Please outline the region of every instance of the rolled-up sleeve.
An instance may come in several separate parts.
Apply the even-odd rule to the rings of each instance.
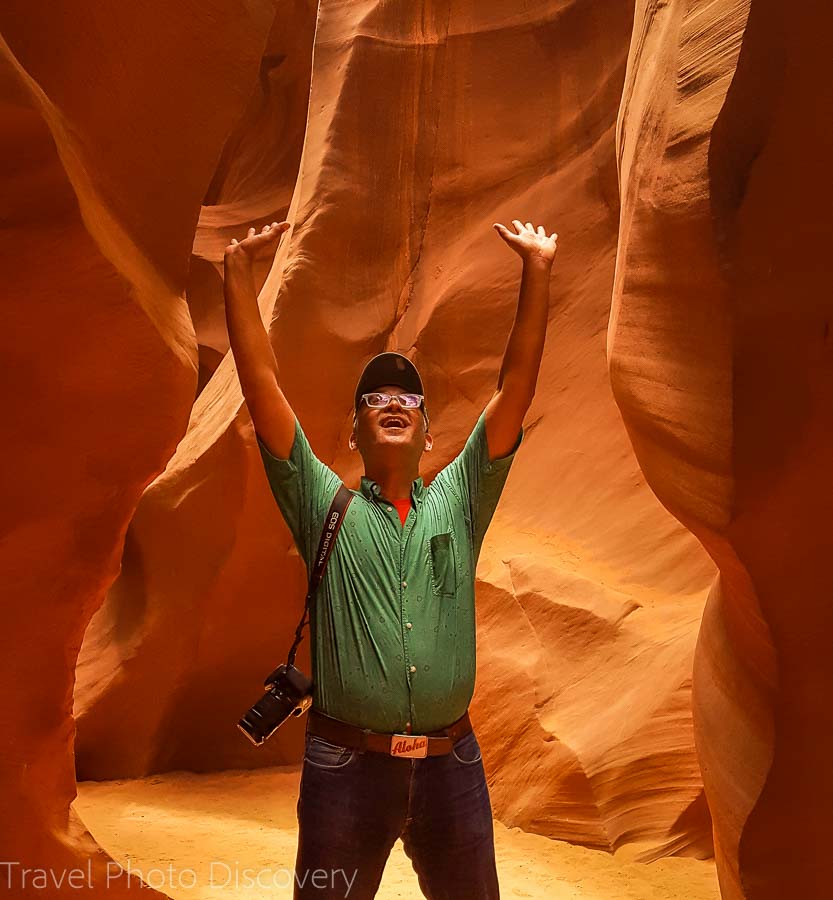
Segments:
[[[257,440],[270,488],[304,561],[308,564],[315,552],[312,543],[318,540],[326,514],[340,484],[340,478],[314,454],[296,417],[296,431],[289,457],[285,459],[273,456],[257,433]]]

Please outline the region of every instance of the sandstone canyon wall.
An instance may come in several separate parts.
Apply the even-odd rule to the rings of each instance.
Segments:
[[[713,566],[691,535],[669,516],[644,483],[607,383],[605,344],[618,222],[614,131],[632,22],[629,3],[533,3],[521,9],[494,3],[320,3],[314,39],[302,9],[294,8],[311,46],[311,75],[293,62],[299,93],[309,85],[309,110],[288,217],[293,225],[261,295],[286,390],[317,453],[354,485],[359,461],[346,451],[352,388],[361,365],[375,352],[391,347],[411,354],[425,375],[437,441],[424,472],[429,478],[457,452],[494,387],[517,296],[519,267],[490,226],[517,216],[552,224],[562,235],[545,360],[525,439],[481,558],[479,573],[479,678],[474,711],[490,770],[495,811],[504,822],[605,849],[636,843],[645,856],[710,853],[710,824],[695,756],[690,709],[691,666],[696,632]],[[248,746],[232,726],[286,646],[303,598],[303,570],[268,490],[229,354],[208,376],[183,439],[162,475],[146,490],[127,535],[122,571],[85,637],[76,695],[79,777],[102,778],[181,768],[249,767],[299,758],[302,723],[291,723],[258,751]],[[194,253],[216,267],[224,240],[282,211],[294,159],[259,171],[283,136],[269,130],[293,93],[289,85],[254,102],[226,150],[200,222]],[[271,38],[289,62],[302,40],[284,30]],[[218,284],[206,278],[199,308],[217,311]],[[280,119],[292,140],[299,134],[296,119]],[[124,708],[141,708],[142,716],[123,721]]]
[[[184,297],[190,253],[201,202],[217,166],[224,143],[245,109],[274,13],[268,1],[234,9],[221,2],[122,4],[9,1],[0,8],[0,125],[3,135],[0,199],[2,290],[3,442],[1,574],[4,618],[0,654],[0,799],[0,846],[4,865],[0,885],[16,897],[95,894],[110,871],[109,897],[142,889],[136,880],[116,873],[69,806],[75,794],[73,692],[76,660],[87,623],[119,571],[125,533],[145,486],[162,471],[186,429],[197,383],[197,346]],[[63,887],[22,879],[22,867],[65,873]],[[75,869],[83,874],[70,885],[65,878]]]
[[[525,438],[482,553],[478,576],[479,675],[473,713],[487,760],[495,813],[506,823],[607,850],[635,844],[644,857],[710,853],[711,839],[691,716],[692,664],[705,597],[718,567],[697,652],[697,738],[715,823],[724,893],[768,899],[790,788],[812,813],[824,800],[813,774],[824,771],[825,707],[807,685],[823,683],[825,625],[822,512],[830,509],[821,451],[829,447],[829,348],[820,273],[821,215],[787,237],[776,259],[763,249],[776,224],[822,177],[823,121],[796,101],[811,94],[813,56],[797,54],[819,23],[779,28],[773,6],[722,2],[637,4],[622,0],[507,3],[299,0],[278,5],[153,4],[106,13],[97,5],[4,6],[4,121],[17,143],[8,150],[7,291],[3,358],[9,369],[4,561],[9,573],[3,680],[5,850],[34,862],[84,858],[96,848],[72,817],[73,669],[78,777],[103,778],[182,768],[250,767],[299,758],[301,723],[293,723],[257,751],[233,727],[289,641],[303,597],[304,572],[269,493],[222,325],[220,259],[228,237],[285,214],[293,224],[259,297],[289,396],[317,453],[354,485],[359,462],[346,451],[352,387],[363,361],[384,348],[411,354],[425,375],[437,442],[424,471],[428,478],[457,452],[493,388],[516,300],[519,268],[490,226],[517,216],[547,223],[561,233],[545,359]],[[809,872],[826,832],[810,836],[794,811],[791,850]],[[809,123],[818,131],[801,167],[788,137]],[[754,87],[773,86],[771,104],[760,108]]]
[[[833,187],[828,170],[833,137],[828,111],[833,98],[822,43],[831,26],[831,13],[818,3],[793,11],[772,1],[638,4],[618,129],[622,213],[609,343],[611,381],[643,470],[663,503],[698,536],[721,569],[705,608],[694,667],[695,735],[712,816],[721,889],[725,898],[755,900],[829,897],[829,876],[824,867],[831,835],[833,726],[829,690],[833,682],[831,541],[833,430],[833,350],[829,252]]]

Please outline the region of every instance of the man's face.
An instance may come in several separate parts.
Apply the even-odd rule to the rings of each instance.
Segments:
[[[363,400],[357,412],[353,436],[356,446],[363,456],[383,448],[387,450],[398,447],[410,455],[414,454],[420,456],[426,446],[426,426],[422,408],[405,409],[396,400],[391,399],[387,406],[381,409],[371,408]],[[391,395],[395,397],[408,392],[404,388],[394,385],[380,385],[374,391]]]

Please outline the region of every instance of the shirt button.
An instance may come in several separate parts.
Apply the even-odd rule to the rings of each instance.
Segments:
[[[407,622],[406,621],[405,626],[407,629],[411,629],[413,627],[412,624],[413,623]]]
[[[409,670],[411,673],[415,673],[417,671],[416,666],[412,665],[411,665]]]
[[[401,583],[402,587],[405,588],[407,587],[407,582],[403,580]]]
[[[387,510],[390,511],[392,511],[393,507],[391,506],[387,506]]]

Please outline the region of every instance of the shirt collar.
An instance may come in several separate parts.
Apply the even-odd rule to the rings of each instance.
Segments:
[[[368,500],[377,501],[381,498],[381,489],[378,483],[362,475],[360,485],[361,492]],[[425,490],[424,483],[422,477],[418,477],[415,481],[412,482],[411,495],[415,503],[421,503],[424,496]]]

